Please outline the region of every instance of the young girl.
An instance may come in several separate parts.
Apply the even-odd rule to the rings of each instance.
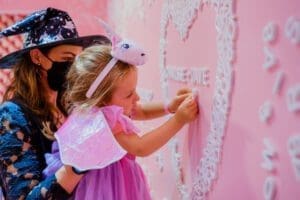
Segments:
[[[156,112],[147,112],[147,108],[138,103],[139,97],[136,92],[137,80],[137,67],[127,63],[118,60],[107,74],[103,78],[90,94],[88,99],[86,95],[97,78],[106,68],[111,60],[114,59],[111,54],[111,46],[97,45],[86,49],[77,57],[69,72],[67,77],[69,85],[68,89],[67,98],[76,108],[72,111],[80,113],[83,110],[87,110],[92,108],[99,109],[104,115],[116,141],[128,153],[117,160],[113,160],[109,165],[101,169],[91,170],[87,171],[79,183],[74,194],[74,199],[121,200],[137,200],[141,199],[146,200],[151,199],[146,181],[143,173],[139,165],[135,160],[135,156],[147,156],[151,154],[167,143],[169,139],[177,133],[186,123],[190,122],[196,118],[198,112],[198,108],[192,93],[189,93],[179,106],[174,109],[175,113],[169,120],[157,128],[140,136],[137,130],[131,120],[147,119],[160,116],[163,111],[162,106],[157,106],[157,109],[148,109]],[[103,155],[100,149],[105,145],[105,141],[101,141],[104,143],[99,145],[99,158]],[[65,133],[62,131],[59,135],[62,137]],[[63,142],[58,137],[58,142]],[[64,131],[67,128],[63,126]]]

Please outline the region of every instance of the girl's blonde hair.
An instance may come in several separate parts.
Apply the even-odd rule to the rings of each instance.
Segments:
[[[96,90],[90,98],[86,98],[86,93],[93,82],[112,58],[111,53],[111,47],[104,45],[95,45],[87,48],[77,56],[67,75],[67,81],[68,83],[67,92],[65,96],[67,101],[71,106],[74,105],[82,107],[100,106],[105,106],[111,99],[113,93],[116,87],[116,83],[127,75],[131,70],[135,70],[137,68],[135,66],[119,61],[116,64],[99,85]]]

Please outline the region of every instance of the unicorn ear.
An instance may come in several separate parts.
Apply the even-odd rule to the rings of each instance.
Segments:
[[[109,38],[110,38],[112,42],[112,46],[114,46],[121,41],[122,41],[122,39],[119,35],[114,32],[112,28],[101,19],[100,18],[96,18],[98,21],[100,23],[107,33]]]
[[[113,51],[115,49],[118,43],[122,41],[121,39],[115,36],[112,36],[111,40],[112,44]]]

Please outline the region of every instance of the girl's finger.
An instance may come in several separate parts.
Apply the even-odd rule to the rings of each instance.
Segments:
[[[191,93],[192,91],[188,88],[183,88],[177,91],[177,95],[181,95],[187,93]]]
[[[186,94],[178,95],[177,98],[178,101],[182,101],[187,98],[190,94],[188,93]]]

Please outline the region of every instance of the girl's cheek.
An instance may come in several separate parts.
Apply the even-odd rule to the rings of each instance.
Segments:
[[[128,110],[127,111],[126,110],[124,114],[129,117],[130,117],[132,112]]]

